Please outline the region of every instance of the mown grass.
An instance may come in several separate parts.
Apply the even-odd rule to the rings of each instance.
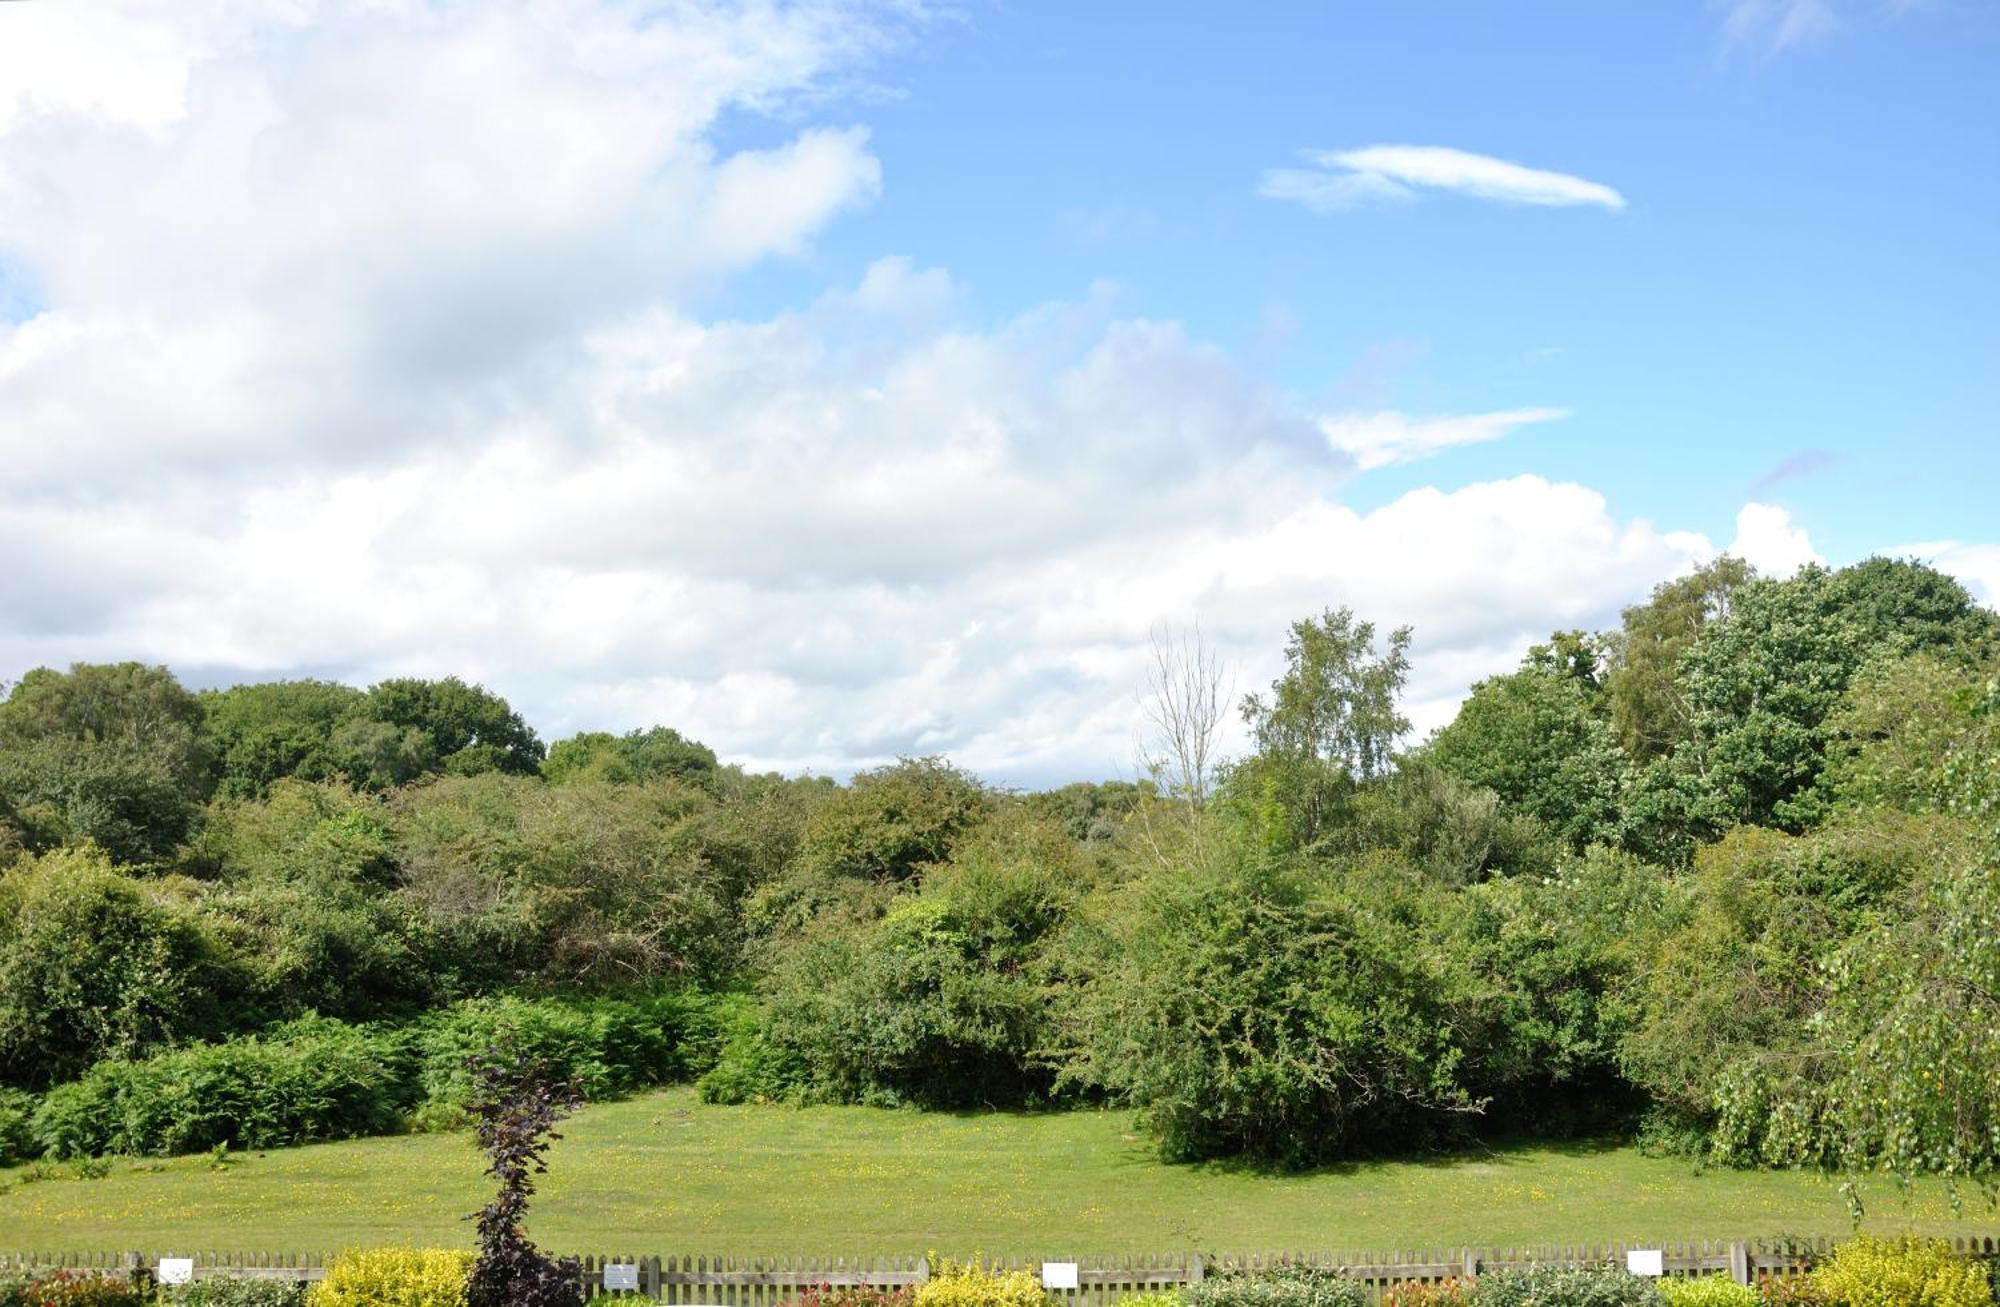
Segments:
[[[1351,1249],[1846,1233],[1853,1227],[1835,1185],[1800,1174],[1706,1172],[1620,1146],[1525,1146],[1436,1160],[1358,1164],[1304,1175],[1272,1175],[1238,1167],[1161,1165],[1124,1113],[938,1115],[850,1108],[712,1107],[683,1088],[590,1108],[568,1124],[532,1215],[531,1234],[555,1250],[722,1254],[1026,1253],[1266,1249]],[[30,1179],[26,1167],[0,1171],[0,1249],[326,1250],[378,1242],[464,1244],[487,1188],[469,1135],[457,1134],[376,1139],[238,1156],[218,1170],[204,1157],[114,1163],[108,1176]],[[1975,1200],[1959,1221],[1934,1186],[1903,1200],[1886,1181],[1872,1193],[1871,1227],[1982,1234],[2000,1228],[2000,1214]]]

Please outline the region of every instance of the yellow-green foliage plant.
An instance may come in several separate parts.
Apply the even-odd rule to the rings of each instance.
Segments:
[[[341,1253],[329,1267],[327,1276],[313,1286],[307,1297],[307,1307],[464,1307],[473,1258],[469,1251],[405,1248],[378,1248]]]
[[[1117,1300],[1117,1307],[1184,1307],[1185,1299],[1179,1292],[1172,1290],[1155,1290],[1126,1296]]]
[[[1659,1287],[1669,1307],[1759,1307],[1763,1299],[1754,1287],[1737,1283],[1720,1274],[1697,1278],[1661,1280]]]
[[[965,1262],[934,1258],[929,1279],[919,1287],[916,1296],[916,1307],[1049,1307],[1052,1301],[1034,1274],[1024,1270],[1003,1272],[986,1268],[975,1258]]]
[[[1894,1240],[1864,1235],[1838,1245],[1830,1259],[1812,1272],[1812,1279],[1830,1300],[1844,1307],[1993,1307],[1991,1291],[1984,1268],[1955,1254],[1947,1242],[1906,1236]]]

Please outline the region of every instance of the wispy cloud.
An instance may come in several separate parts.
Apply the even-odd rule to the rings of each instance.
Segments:
[[[1448,191],[1504,204],[1543,206],[1595,206],[1615,210],[1624,208],[1627,200],[1610,186],[1568,174],[1532,168],[1498,158],[1445,147],[1398,145],[1378,145],[1350,151],[1303,151],[1303,155],[1314,167],[1266,170],[1257,189],[1263,197],[1297,202],[1320,214],[1376,203],[1413,201],[1423,189]]]
[[[1812,39],[1830,35],[1844,28],[1843,20],[1827,0],[1726,0],[1723,19],[1726,38],[1730,46],[1757,46],[1776,52]]]
[[[1819,449],[1803,449],[1787,456],[1752,483],[1750,493],[1754,496],[1764,494],[1788,482],[1806,477],[1835,465],[1840,461],[1835,454]]]
[[[1566,418],[1568,411],[1554,408],[1526,408],[1483,413],[1417,418],[1395,411],[1334,416],[1322,419],[1320,427],[1333,447],[1351,456],[1361,471],[1424,459],[1452,447],[1490,442],[1503,438],[1523,426]]]
[[[1893,19],[1923,5],[1925,0],[1711,0],[1713,7],[1721,11],[1726,46],[1733,50],[1749,50],[1771,55],[1844,33],[1875,20]]]

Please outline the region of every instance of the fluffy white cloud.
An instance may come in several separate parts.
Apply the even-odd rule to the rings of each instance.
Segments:
[[[1617,210],[1626,206],[1625,198],[1612,187],[1568,174],[1525,167],[1505,160],[1451,148],[1401,145],[1383,145],[1348,151],[1303,151],[1315,168],[1267,170],[1260,179],[1259,195],[1298,202],[1314,212],[1327,213],[1373,203],[1410,201],[1423,189],[1445,190],[1504,204],[1543,206],[1594,206]]]
[[[1814,548],[1805,529],[1795,524],[1789,511],[1779,506],[1754,502],[1743,505],[1736,518],[1736,535],[1726,552],[1749,561],[1760,573],[1771,576],[1789,576],[1808,563],[1822,564],[1826,561]]]
[[[1321,429],[1334,447],[1352,456],[1361,470],[1421,460],[1451,447],[1496,441],[1527,425],[1567,418],[1566,410],[1550,408],[1526,408],[1485,413],[1416,418],[1394,410],[1333,416],[1321,420]]]
[[[617,315],[672,300],[762,258],[795,251],[835,213],[874,195],[880,171],[857,127],[812,127],[767,149],[718,155],[710,131],[720,114],[805,93],[884,36],[854,5],[648,5],[580,1],[253,5],[198,0],[187,5],[83,8],[72,18],[37,18],[48,6],[8,7],[7,58],[64,71],[27,78],[0,130],[0,246],[31,269],[50,311],[0,335],[0,404],[18,448],[0,466],[0,485],[25,488],[399,453],[414,444],[481,439],[526,393],[563,383],[577,333]],[[101,61],[78,51],[102,39]]]

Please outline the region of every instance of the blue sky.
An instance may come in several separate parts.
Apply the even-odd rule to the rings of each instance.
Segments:
[[[1749,491],[1790,504],[1830,558],[1850,558],[1911,541],[1992,534],[2000,445],[2000,5],[1970,4],[1843,10],[1842,28],[1779,48],[1764,27],[1732,40],[1722,11],[1698,3],[1633,5],[1456,3],[1179,5],[1011,3],[943,22],[876,74],[888,94],[858,110],[886,175],[880,201],[829,229],[808,261],[772,266],[722,301],[723,312],[764,311],[852,277],[886,249],[953,270],[981,311],[999,318],[1109,279],[1128,312],[1182,320],[1291,388],[1333,401],[1443,411],[1524,405],[1568,408],[1570,420],[1452,456],[1449,474],[1472,480],[1527,469],[1594,484],[1630,513],[1689,522],[1722,535]],[[1628,198],[1625,210],[1515,208],[1454,195],[1324,216],[1256,195],[1257,178],[1308,148],[1350,149],[1382,142],[1449,146],[1605,182]],[[1433,464],[1369,480],[1353,502],[1380,501],[1445,472]],[[1790,460],[1817,470],[1759,485]],[[740,127],[746,141],[771,132],[762,120]]]
[[[203,685],[293,676],[467,675],[507,695],[545,735],[670,723],[753,767],[839,772],[939,752],[1008,784],[1130,774],[1145,743],[1139,702],[1153,633],[1200,627],[1246,691],[1275,673],[1288,622],[1334,605],[1417,630],[1408,707],[1421,733],[1553,628],[1607,625],[1656,584],[1733,548],[1768,572],[1916,547],[1992,603],[2000,584],[2000,5],[1973,0],[1708,0],[1639,4],[1162,5],[909,0],[180,0],[31,0],[0,6],[0,557],[0,681],[38,664],[141,657]]]

